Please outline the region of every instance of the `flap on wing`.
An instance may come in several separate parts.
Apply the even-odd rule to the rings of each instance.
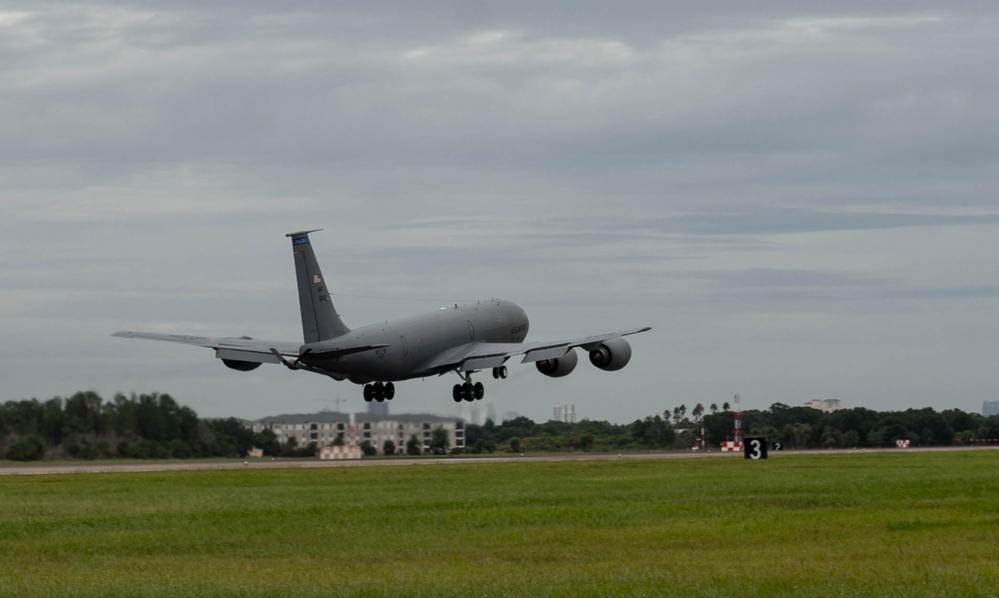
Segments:
[[[565,356],[570,349],[569,343],[552,347],[544,347],[526,352],[524,358],[521,363],[529,363],[549,359],[557,359]]]
[[[280,363],[279,357],[272,353],[264,353],[252,351],[218,348],[215,355],[218,359],[231,360],[255,363]]]
[[[479,357],[473,357],[464,360],[459,367],[459,371],[471,371],[487,369],[501,366],[506,362],[509,356],[505,354],[500,355]]]

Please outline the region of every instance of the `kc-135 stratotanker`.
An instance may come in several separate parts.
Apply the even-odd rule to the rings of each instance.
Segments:
[[[511,301],[496,299],[442,308],[438,311],[354,329],[347,328],[335,310],[327,284],[320,270],[309,236],[318,229],[287,234],[291,238],[297,279],[304,342],[260,340],[248,337],[224,338],[145,332],[119,331],[112,336],[173,342],[211,348],[226,367],[246,373],[265,363],[282,364],[293,370],[302,370],[363,385],[363,397],[367,402],[390,400],[395,396],[394,382],[455,372],[465,380],[453,386],[452,398],[457,402],[483,399],[483,382],[472,382],[472,374],[490,369],[494,379],[507,378],[506,360],[523,355],[522,363],[533,363],[542,374],[556,378],[568,375],[577,365],[576,347],[588,352],[590,362],[600,370],[618,371],[630,362],[632,348],[624,337],[651,330],[647,327],[567,340],[548,342],[524,342],[530,326],[525,310]]]

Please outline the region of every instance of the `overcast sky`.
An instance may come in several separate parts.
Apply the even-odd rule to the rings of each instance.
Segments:
[[[121,329],[299,340],[301,333],[289,232],[317,227],[313,245],[345,322],[352,327],[477,299],[500,297],[518,302],[532,318],[528,340],[552,340],[649,325],[653,331],[633,337],[634,359],[621,372],[603,373],[584,362],[567,378],[552,380],[514,361],[508,381],[482,378],[495,409],[546,421],[557,401],[573,402],[578,416],[624,423],[680,405],[721,404],[740,391],[745,409],[827,398],[879,410],[931,407],[977,411],[999,391],[999,62],[999,9],[995,3],[889,2],[569,2],[14,2],[0,10],[0,401],[72,395],[75,391],[168,393],[203,416],[251,417],[325,409],[364,410],[360,386],[269,365],[247,374],[228,370],[206,349],[109,337]],[[449,377],[399,383],[392,411],[456,414]]]

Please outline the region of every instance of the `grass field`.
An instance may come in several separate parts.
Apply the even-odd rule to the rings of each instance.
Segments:
[[[999,596],[999,450],[959,452],[779,455],[761,463],[725,458],[406,465],[360,468],[283,469],[9,476],[0,477],[0,595],[300,596],[305,595],[396,596]]]

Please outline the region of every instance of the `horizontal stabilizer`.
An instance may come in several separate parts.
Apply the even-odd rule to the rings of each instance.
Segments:
[[[314,343],[303,346],[314,355],[328,358],[331,357],[335,358],[379,349],[391,346],[387,344],[377,344],[358,346],[344,346],[340,347],[334,346],[328,347],[323,345],[329,345],[329,343]]]

